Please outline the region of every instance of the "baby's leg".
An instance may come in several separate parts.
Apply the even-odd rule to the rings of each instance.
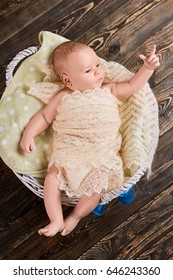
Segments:
[[[52,165],[52,166],[49,170],[44,183],[44,200],[45,206],[50,222],[46,227],[40,229],[38,232],[41,235],[50,236],[54,236],[57,232],[61,232],[62,231],[64,227],[64,223],[62,210],[61,201],[61,192],[59,188],[58,187],[60,182],[58,181],[57,176],[58,172],[59,172],[55,165]]]
[[[77,225],[80,220],[89,214],[95,209],[99,202],[101,197],[101,194],[97,193],[94,193],[90,196],[83,195],[80,199],[76,206],[72,212],[65,220],[65,225],[64,230],[60,234],[64,236],[70,233]]]

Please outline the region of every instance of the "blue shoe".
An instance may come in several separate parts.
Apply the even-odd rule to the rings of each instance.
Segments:
[[[137,192],[131,193],[131,192],[134,188],[134,186],[130,187],[129,189],[118,196],[117,199],[121,202],[125,204],[129,204],[133,202],[134,199],[137,194]],[[105,205],[101,204],[98,204],[96,208],[92,211],[92,213],[98,216],[102,216],[103,213],[105,208]]]
[[[121,202],[125,204],[129,204],[132,203],[137,193],[136,192],[132,193],[131,192],[134,188],[134,186],[130,187],[129,189],[118,196],[117,199]]]
[[[99,204],[98,204],[96,208],[92,211],[92,213],[98,216],[102,216],[103,213],[105,208],[105,205]]]

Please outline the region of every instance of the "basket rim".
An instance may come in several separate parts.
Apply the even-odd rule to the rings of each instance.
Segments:
[[[121,185],[117,188],[104,194],[103,194],[101,199],[100,204],[106,204],[116,198],[123,193],[129,190],[132,186],[136,185],[145,174],[148,168],[144,163],[141,167],[139,167],[135,174]],[[44,190],[43,181],[44,179],[39,180],[39,179],[31,175],[25,174],[21,174],[14,171],[13,170],[14,173],[23,184],[35,194],[43,199],[44,195]],[[62,204],[70,206],[72,206],[76,205],[79,199],[78,197],[68,197],[65,192],[62,192]]]

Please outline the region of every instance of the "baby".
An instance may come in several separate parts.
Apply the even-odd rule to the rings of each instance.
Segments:
[[[159,60],[155,53],[157,47],[154,45],[148,56],[140,55],[140,57],[144,62],[137,72],[128,82],[103,84],[105,73],[99,58],[93,50],[88,46],[78,42],[69,41],[62,44],[56,48],[53,54],[53,67],[55,72],[64,84],[65,88],[52,97],[49,103],[40,111],[33,116],[27,125],[22,136],[20,143],[21,148],[26,152],[32,152],[35,147],[34,138],[45,130],[53,123],[53,151],[44,184],[44,200],[45,206],[50,222],[48,225],[38,231],[39,235],[52,236],[59,232],[64,236],[70,233],[76,226],[81,219],[93,211],[98,204],[103,193],[112,188],[118,187],[124,181],[123,168],[123,164],[119,152],[121,145],[121,138],[119,132],[121,122],[118,111],[118,102],[129,97],[144,86],[151,76],[154,70],[160,65]],[[69,216],[64,220],[62,211],[61,198],[61,191],[65,191],[68,196],[76,196],[80,199]]]

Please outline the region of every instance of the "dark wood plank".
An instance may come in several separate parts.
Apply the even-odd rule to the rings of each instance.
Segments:
[[[37,18],[39,17],[49,10],[53,8],[63,0],[53,0],[49,1],[39,0],[35,2],[33,1],[28,0],[22,1],[24,0],[17,1],[11,0],[9,1],[2,1],[0,5],[0,14],[1,18],[0,33],[0,42],[2,43],[17,33],[17,32],[33,22]],[[15,26],[14,24],[15,21]]]
[[[95,6],[101,1],[97,0],[94,3],[89,0],[85,0],[81,2],[76,0],[68,2],[68,14],[67,12],[68,17],[63,15],[62,10],[64,11],[64,2],[62,1],[54,7],[46,12],[42,15],[34,20],[34,22],[31,22],[27,25],[22,27],[24,28],[17,30],[19,31],[0,45],[0,49],[4,51],[4,54],[2,62],[8,60],[10,56],[16,54],[16,50],[19,51],[28,46],[34,44],[38,44],[38,33],[43,30],[45,30],[46,25],[46,30],[55,31],[59,34],[66,36],[62,33],[67,29],[73,28],[74,22],[75,24],[79,21],[82,22],[82,18],[85,14],[90,12],[90,10],[95,8]],[[76,35],[72,32],[70,38],[71,40],[71,36]],[[9,49],[7,48],[9,45]]]
[[[171,83],[173,82],[173,78],[171,73],[167,78],[163,79],[165,80],[159,84],[158,85],[155,89],[158,93],[159,92],[158,100],[160,116],[160,136],[167,132],[170,128],[171,130],[173,126],[172,122],[173,112],[172,92],[172,90]]]
[[[123,223],[119,226],[92,248],[80,257],[80,259],[139,259],[144,258],[148,259],[164,259],[168,257],[172,254],[173,246],[173,240],[171,240],[173,227],[172,217],[173,215],[173,207],[172,209],[173,199],[172,194],[173,190],[173,186],[171,186],[162,193],[161,193],[153,200],[147,204],[136,213]],[[156,243],[155,250],[156,252],[153,258],[152,253],[153,250],[152,245]],[[162,243],[162,239],[165,241]]]
[[[86,32],[87,34],[84,33],[78,38],[94,46],[96,50],[103,55],[103,52],[106,51],[106,57],[108,52],[107,49],[112,46],[111,50],[113,54],[109,58],[117,61],[123,64],[130,65],[127,63],[131,58],[134,64],[134,55],[137,56],[139,52],[139,47],[143,46],[147,41],[151,43],[151,39],[153,41],[155,35],[160,31],[160,27],[162,26],[162,28],[172,21],[172,17],[173,7],[171,0],[161,1],[163,2],[153,1],[129,1],[125,3],[117,10],[112,9],[110,15],[102,20],[102,24],[101,33],[99,30],[99,23],[95,23],[95,25]],[[162,15],[163,11],[167,6],[168,4],[170,8],[168,13],[164,14],[164,18]],[[159,20],[161,16],[162,20]],[[152,19],[152,25],[150,24]],[[156,43],[160,43],[157,40]]]

